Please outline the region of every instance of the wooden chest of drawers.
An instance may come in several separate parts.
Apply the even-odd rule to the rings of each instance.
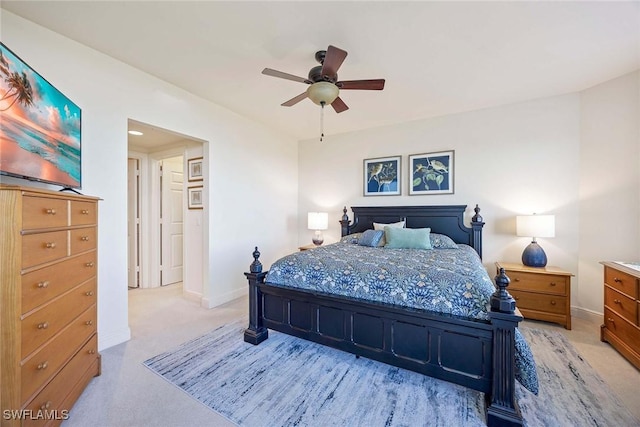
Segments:
[[[60,424],[92,377],[100,374],[100,356],[97,351],[97,198],[16,186],[0,186],[0,250],[2,255],[0,263],[0,329],[2,340],[0,351],[0,407],[2,411],[1,426],[52,426]]]
[[[510,280],[508,291],[516,300],[516,305],[526,319],[533,319],[553,322],[561,324],[567,329],[571,329],[571,313],[570,309],[571,297],[571,274],[556,267],[546,267],[542,268],[528,267],[521,264],[501,262],[496,263],[497,270],[503,267]]]
[[[604,323],[601,327],[601,340],[608,342],[640,370],[640,271],[612,262],[601,262],[604,266]]]

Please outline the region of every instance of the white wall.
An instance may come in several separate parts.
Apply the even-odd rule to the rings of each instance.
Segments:
[[[515,215],[535,212],[556,214],[556,238],[538,240],[547,253],[550,265],[558,266],[575,274],[572,283],[572,305],[587,312],[602,313],[603,296],[601,260],[640,260],[640,82],[640,72],[635,72],[583,92],[522,103],[329,137],[322,143],[316,140],[301,141],[299,156],[300,179],[298,215],[302,218],[307,211],[326,210],[334,220],[325,234],[327,241],[336,241],[340,235],[339,224],[342,206],[377,205],[469,204],[468,220],[476,203],[480,205],[486,224],[484,231],[484,264],[493,275],[493,263],[498,260],[518,262],[528,239],[515,236]],[[455,195],[408,196],[407,155],[455,149]],[[402,196],[362,197],[363,159],[402,154]],[[309,243],[311,233],[301,221],[299,228],[299,244]]]
[[[243,275],[252,260],[251,253],[255,244],[261,247],[266,265],[296,246],[297,184],[297,146],[294,140],[222,108],[3,10],[1,15],[2,41],[49,81],[82,108],[83,154],[83,193],[101,197],[99,216],[99,349],[105,348],[127,340],[130,336],[127,311],[127,224],[126,219],[127,169],[127,122],[129,118],[152,124],[206,141],[204,155],[209,166],[205,171],[208,188],[205,195],[204,228],[209,243],[205,251],[206,272],[204,293],[210,307],[245,293],[246,281]]]
[[[585,309],[602,312],[603,300],[603,269],[598,261],[640,261],[640,72],[638,71],[604,83],[582,92],[581,97],[581,110],[580,191],[580,236],[579,269],[580,281],[573,300],[574,304]]]
[[[522,251],[531,239],[515,236],[515,216],[519,214],[548,213],[556,215],[556,239],[538,239],[548,255],[549,265],[556,265],[577,273],[578,229],[579,141],[580,120],[579,95],[573,94],[523,103],[418,121],[325,138],[324,142],[313,140],[301,142],[299,152],[299,214],[301,218],[310,210],[326,210],[334,220],[325,234],[326,241],[336,241],[340,235],[339,221],[343,206],[380,205],[429,205],[468,204],[467,225],[473,215],[472,208],[478,203],[485,221],[482,259],[492,276],[496,260],[519,262]],[[441,151],[455,149],[454,194],[408,196],[408,155]],[[402,154],[401,196],[363,196],[363,159]],[[301,221],[299,229],[300,244],[309,243],[311,233]]]

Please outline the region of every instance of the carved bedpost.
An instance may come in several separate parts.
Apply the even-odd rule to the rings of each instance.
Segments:
[[[350,222],[349,218],[347,214],[347,210],[346,205],[343,209],[343,215],[341,220],[339,221],[341,225],[341,236],[343,237],[349,234],[350,226]]]
[[[486,394],[487,406],[487,423],[488,427],[503,426],[523,426],[523,420],[515,398],[515,330],[522,318],[516,310],[515,301],[506,290],[510,282],[502,267],[499,273],[494,279],[498,288],[491,298],[489,315],[493,328],[493,377],[491,394]]]
[[[260,254],[256,246],[253,254],[254,260],[250,266],[250,272],[244,273],[248,280],[249,284],[249,327],[244,332],[244,341],[256,345],[260,343],[268,338],[268,329],[262,324],[262,294],[257,285],[264,282],[267,272],[262,272],[262,265],[258,259]]]
[[[483,218],[479,213],[481,209],[479,207],[477,203],[474,209],[475,214],[472,218],[471,222],[473,237],[473,247],[482,259],[482,229],[484,225]]]

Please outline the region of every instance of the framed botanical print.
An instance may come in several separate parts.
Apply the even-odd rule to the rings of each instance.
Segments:
[[[401,156],[393,156],[383,158],[365,159],[363,168],[364,172],[363,180],[364,196],[371,196],[400,195],[401,191],[400,180]]]
[[[409,195],[415,195],[448,194],[454,194],[454,150],[448,151],[409,155]]]
[[[203,186],[197,187],[188,187],[188,209],[203,209]]]
[[[188,181],[192,182],[193,181],[203,181],[203,158],[201,157],[196,158],[188,159]]]

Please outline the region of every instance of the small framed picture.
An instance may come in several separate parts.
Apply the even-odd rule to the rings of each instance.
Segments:
[[[364,196],[374,196],[397,195],[401,195],[400,180],[401,156],[393,156],[391,157],[377,158],[364,160],[364,173],[363,180]]]
[[[188,187],[188,209],[203,209],[203,186],[197,187]]]
[[[454,194],[454,150],[448,151],[410,155],[409,157],[409,195]]]
[[[188,159],[188,181],[192,182],[193,181],[203,181],[203,158],[201,157],[196,158]]]

